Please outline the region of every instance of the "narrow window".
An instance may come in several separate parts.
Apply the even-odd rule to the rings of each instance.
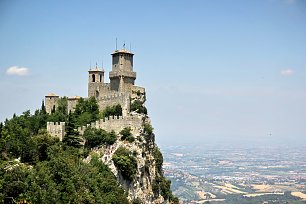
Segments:
[[[96,75],[92,74],[92,82],[95,82],[95,76]]]

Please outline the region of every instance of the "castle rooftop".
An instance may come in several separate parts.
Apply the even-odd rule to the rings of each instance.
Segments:
[[[53,93],[50,93],[45,96],[47,97],[59,97],[59,96]]]
[[[81,98],[80,96],[72,96],[67,98],[69,99],[67,100],[77,100]]]
[[[112,55],[116,54],[120,54],[120,53],[124,54],[128,54],[135,55],[133,53],[125,49],[120,49],[122,50],[115,50],[112,54]]]
[[[94,69],[91,69],[87,72],[104,72],[104,69],[103,68],[101,69],[100,70],[97,64],[96,65]]]

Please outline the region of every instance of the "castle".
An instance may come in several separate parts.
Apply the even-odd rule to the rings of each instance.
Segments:
[[[95,68],[88,71],[88,98],[95,97],[98,103],[99,109],[100,111],[104,110],[107,106],[111,106],[120,104],[122,108],[122,117],[118,118],[112,120],[111,124],[106,122],[106,123],[99,122],[99,124],[109,124],[107,125],[100,125],[97,127],[109,129],[111,126],[115,132],[119,132],[123,127],[131,126],[134,120],[138,121],[137,117],[131,115],[130,106],[131,102],[136,99],[145,102],[145,90],[143,87],[135,86],[136,74],[133,70],[133,58],[134,54],[124,48],[120,50],[115,50],[112,54],[112,69],[109,73],[110,84],[104,81],[104,70],[96,65]],[[60,138],[61,141],[64,136],[65,132],[65,125],[63,122],[59,123],[47,122],[47,131],[52,135]],[[53,93],[51,93],[45,96],[45,104],[46,112],[49,114],[58,107],[59,96]],[[73,112],[80,98],[78,95],[73,97],[68,97],[67,101],[68,105],[68,112]],[[81,127],[79,131],[83,132]]]
[[[100,111],[104,111],[108,106],[120,105],[122,109],[122,116],[110,116],[105,118],[101,118],[86,125],[75,128],[81,136],[84,135],[87,128],[91,128],[102,129],[108,132],[114,131],[116,135],[116,140],[114,144],[101,144],[89,150],[99,156],[99,160],[108,166],[117,179],[120,184],[127,193],[130,204],[135,202],[139,203],[158,204],[168,204],[172,203],[168,193],[162,193],[161,189],[165,189],[164,185],[165,181],[169,192],[170,188],[168,181],[165,180],[160,162],[162,159],[161,154],[155,142],[155,137],[150,119],[144,106],[146,98],[145,90],[143,87],[135,86],[136,74],[133,70],[133,53],[125,49],[115,50],[112,54],[112,69],[109,73],[110,83],[104,82],[104,70],[96,66],[88,71],[88,94],[87,98],[95,97]],[[124,177],[121,170],[114,161],[114,157],[117,151],[122,151],[122,148],[131,154],[136,161],[131,168],[135,171],[132,181]],[[56,122],[47,122],[47,131],[51,136],[58,137],[61,142],[65,137],[65,122],[60,121]],[[57,94],[48,94],[45,98],[45,104],[46,112],[50,114],[63,102]],[[80,98],[81,97],[76,96],[67,98],[67,106],[68,112],[74,112]],[[124,139],[121,131],[127,127],[133,138],[131,141]],[[130,166],[131,159],[124,155],[124,166]],[[89,154],[84,160],[86,163],[92,159],[93,154]],[[83,137],[82,145],[86,142]],[[128,170],[129,174],[133,170]]]

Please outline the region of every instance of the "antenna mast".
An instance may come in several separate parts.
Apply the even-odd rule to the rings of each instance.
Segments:
[[[116,39],[116,51],[117,49],[117,37]]]

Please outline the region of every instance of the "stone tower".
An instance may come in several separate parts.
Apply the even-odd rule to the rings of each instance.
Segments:
[[[59,96],[53,93],[49,93],[49,94],[45,96],[45,104],[46,112],[50,114],[51,113],[54,108],[54,110],[56,109],[58,104]]]
[[[117,50],[112,53],[112,72],[111,70],[109,74],[110,82],[110,89],[115,91],[124,92],[128,91],[129,92],[134,84],[134,82],[136,78],[136,72],[133,72],[133,56],[134,54],[124,49],[120,50]]]
[[[102,69],[100,70],[97,65],[96,65],[95,69],[91,70],[88,71],[89,75],[88,86],[88,97],[92,97],[93,96],[97,98],[103,94],[104,84],[104,70]]]

